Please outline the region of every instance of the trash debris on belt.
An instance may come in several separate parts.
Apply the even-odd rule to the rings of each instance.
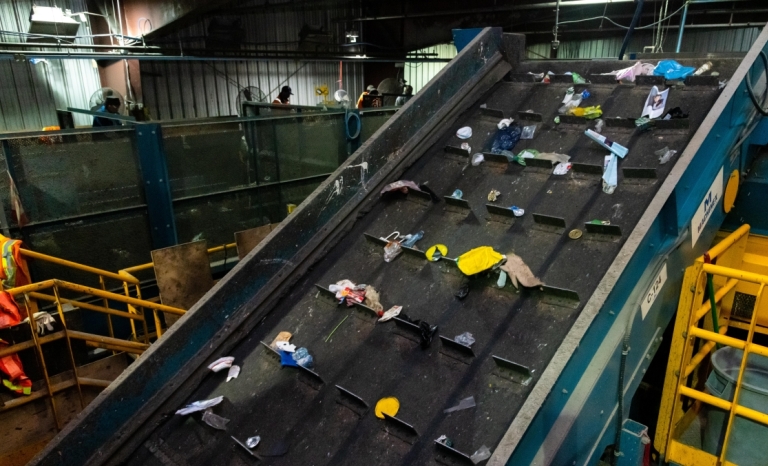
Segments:
[[[186,415],[191,413],[205,410],[222,402],[224,398],[223,395],[215,398],[207,400],[196,401],[188,405],[184,408],[177,410],[175,414],[180,415]]]
[[[565,97],[562,102],[564,104],[558,109],[558,113],[563,114],[567,113],[571,109],[578,107],[581,103],[583,97],[581,93],[575,94],[572,87],[567,90]]]
[[[474,166],[479,166],[485,159],[484,160],[484,155],[481,153],[477,153],[472,156],[471,161],[471,165]]]
[[[270,346],[273,350],[277,350],[278,348],[278,343],[283,342],[289,342],[292,337],[291,333],[286,331],[282,331],[278,333],[278,334],[270,345]]]
[[[417,191],[421,191],[421,188],[417,184],[412,181],[406,180],[400,180],[395,182],[394,182],[387,185],[381,190],[380,194],[382,195],[389,192],[395,191],[399,191],[406,194],[408,193],[408,189],[413,189]]]
[[[711,61],[708,61],[696,70],[693,74],[693,75],[697,76],[701,75],[712,68],[713,65],[712,65]]]
[[[518,207],[513,205],[509,207],[515,217],[521,217],[523,216],[525,212],[524,209]]]
[[[212,363],[207,367],[213,372],[218,372],[222,370],[227,369],[233,364],[235,357],[222,357]]]
[[[582,99],[586,99],[590,97],[591,95],[591,93],[586,89],[584,89],[581,94],[582,95]]]
[[[604,121],[602,119],[598,119],[596,122],[595,128],[594,131],[598,133],[601,133],[604,125]]]
[[[483,445],[472,455],[471,454],[470,460],[474,463],[472,464],[477,464],[491,457],[491,451],[487,446]]]
[[[306,348],[300,347],[291,355],[292,359],[299,365],[305,368],[311,369],[314,365],[314,360]]]
[[[587,223],[598,225],[609,225],[612,223],[608,220],[593,219]]]
[[[574,87],[569,87],[566,91],[566,93],[561,103],[566,104],[567,104],[574,98],[575,92]]]
[[[615,154],[611,154],[604,157],[604,172],[602,178],[603,191],[607,194],[612,194],[617,186],[618,182],[618,159]]]
[[[475,397],[471,396],[461,400],[458,405],[452,407],[444,410],[446,414],[475,407],[476,403],[474,398]]]
[[[628,149],[625,147],[617,143],[612,141],[598,133],[595,132],[589,129],[585,130],[585,135],[594,141],[610,151],[614,154],[622,158],[628,154]]]
[[[498,190],[492,189],[489,193],[486,199],[490,202],[496,202],[498,198],[501,194]]]
[[[495,154],[500,154],[502,150],[512,150],[519,140],[521,135],[522,129],[518,124],[513,123],[509,126],[498,130],[493,141],[491,152]]]
[[[405,236],[402,242],[402,246],[410,248],[415,248],[415,243],[422,239],[424,235],[424,231],[419,231],[414,234],[409,234]]]
[[[460,128],[455,135],[461,139],[469,139],[472,135],[472,131],[471,127],[468,126]]]
[[[457,189],[449,196],[456,199],[462,199],[463,195],[463,193],[461,190]]]
[[[520,285],[527,288],[541,286],[545,285],[540,279],[535,276],[520,256],[515,255],[514,253],[509,253],[505,262],[500,267],[500,269],[508,274],[514,287],[519,289]]]
[[[349,280],[345,279],[329,286],[329,290],[335,293],[335,298],[339,300],[339,304],[346,302],[347,306],[351,307],[356,303],[363,303],[365,298],[365,290],[367,285],[363,284],[357,285]]]
[[[554,176],[555,175],[564,175],[568,173],[572,167],[572,164],[568,162],[561,162],[556,165],[553,171]]]
[[[419,327],[420,335],[420,345],[422,349],[427,349],[431,344],[434,338],[438,331],[438,325],[431,325],[427,322],[419,319],[415,320],[411,319],[408,315],[404,314],[400,314],[400,319],[404,320]]]
[[[240,366],[236,365],[232,365],[229,369],[226,381],[227,382],[231,381],[229,380],[235,379],[239,376],[240,370]]]
[[[560,163],[567,162],[571,159],[569,155],[556,153],[552,152],[547,153],[537,153],[535,158],[540,159],[550,160],[554,163]]]
[[[210,408],[205,410],[205,411],[202,417],[203,422],[204,422],[211,427],[218,430],[226,430],[226,424],[231,421],[226,418],[214,414]]]
[[[666,164],[678,151],[670,150],[667,146],[661,149],[654,152],[659,158],[659,164]]]
[[[454,444],[453,443],[451,439],[450,439],[445,435],[441,435],[440,437],[436,439],[436,442],[440,443],[448,447],[452,448]]]
[[[568,110],[567,114],[579,117],[583,117],[588,120],[599,118],[602,114],[601,105],[585,107],[584,108],[580,107],[573,108]]]
[[[523,127],[521,134],[520,139],[524,139],[528,140],[533,139],[537,126],[535,125],[531,125]]]
[[[635,120],[635,126],[639,128],[641,128],[648,125],[652,120],[646,117],[640,117]]]
[[[669,88],[663,91],[659,91],[658,87],[653,85],[645,102],[644,108],[640,117],[648,117],[652,119],[661,117],[664,111],[669,92]]]
[[[505,119],[500,120],[498,124],[497,123],[497,128],[501,130],[510,126],[514,120],[512,119],[505,118]]]
[[[667,112],[663,118],[664,120],[675,119],[681,119],[688,118],[688,113],[684,113],[680,107],[675,107]]]
[[[378,313],[383,311],[383,306],[380,302],[380,296],[378,291],[372,286],[368,285],[365,289],[365,294],[364,305],[372,309]]]
[[[255,448],[259,444],[261,440],[261,436],[254,436],[248,438],[245,443],[247,447],[251,449]]]
[[[636,76],[653,75],[653,72],[656,67],[655,64],[636,62],[633,66],[619,70],[617,70],[607,73],[601,73],[604,75],[615,75],[617,81],[635,82]]]
[[[466,143],[462,143],[460,147],[461,147],[461,149],[465,150],[469,153],[471,153],[471,147],[468,143],[464,142]]]
[[[461,255],[457,259],[457,264],[462,273],[469,276],[482,272],[491,268],[503,260],[505,256],[495,251],[491,246],[483,246],[473,249]]]
[[[499,155],[504,155],[507,159],[509,163],[511,163],[515,162],[523,166],[527,166],[522,156],[516,155],[510,151],[506,150],[502,150]]]
[[[475,342],[475,338],[473,336],[470,332],[465,332],[455,337],[454,336],[454,341],[458,343],[466,346],[470,346]]]
[[[686,67],[682,65],[674,60],[661,60],[652,73],[657,76],[663,76],[668,80],[676,80],[683,79],[693,74],[695,70],[693,67]]]
[[[554,119],[554,123],[556,124],[560,124],[561,121],[559,116],[556,116]]]
[[[402,251],[401,242],[397,240],[400,236],[399,232],[394,232],[388,236],[384,239],[388,242],[384,247],[384,256],[383,254],[384,261],[388,263],[395,259]]]
[[[402,306],[392,306],[391,308],[382,314],[378,320],[380,322],[385,322],[399,315],[402,310]]]
[[[436,244],[427,249],[425,253],[426,258],[430,261],[437,261],[441,258],[447,256],[448,250],[446,246],[442,244]]]
[[[394,397],[386,397],[381,399],[376,403],[374,411],[375,416],[380,419],[384,419],[384,413],[392,417],[396,416],[396,415],[399,410],[400,404],[398,399]]]
[[[577,73],[570,73],[571,74],[573,81],[574,84],[583,84],[587,83],[587,80]],[[568,73],[566,73],[566,74],[570,74]]]
[[[279,350],[284,351],[290,353],[292,353],[296,351],[296,346],[286,341],[279,341],[281,342],[277,342],[275,346]]]

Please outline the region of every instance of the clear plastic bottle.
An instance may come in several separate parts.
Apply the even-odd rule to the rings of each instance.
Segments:
[[[424,234],[423,230],[418,232],[414,234],[411,234],[407,235],[401,244],[404,248],[405,247],[413,248],[416,242],[423,238]]]
[[[709,61],[697,69],[694,73],[695,76],[701,75],[712,68],[712,63]]]

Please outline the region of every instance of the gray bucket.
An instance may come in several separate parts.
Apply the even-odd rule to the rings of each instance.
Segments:
[[[766,442],[768,438],[768,426],[750,420],[736,415],[728,444],[727,460],[740,466],[765,466],[768,462],[765,451]],[[742,350],[729,347],[723,347],[715,352],[711,358],[713,368],[705,384],[709,393],[722,399],[732,401],[743,353]],[[739,405],[768,414],[768,358],[751,353],[748,358],[739,399]],[[717,456],[721,450],[727,426],[728,412],[708,405],[704,412],[706,421],[703,427],[703,450]]]

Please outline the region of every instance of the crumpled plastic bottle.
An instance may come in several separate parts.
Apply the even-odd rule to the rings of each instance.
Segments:
[[[310,369],[313,367],[314,363],[313,357],[311,356],[306,348],[300,346],[292,355],[293,360],[302,367]]]
[[[520,139],[522,131],[521,127],[514,123],[508,127],[498,130],[495,137],[492,147],[491,152],[495,154],[500,154],[502,150],[506,150],[511,151]]]
[[[401,242],[395,241],[389,241],[384,248],[384,261],[388,263],[390,262],[402,252]]]

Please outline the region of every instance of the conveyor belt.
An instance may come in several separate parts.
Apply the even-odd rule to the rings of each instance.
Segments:
[[[432,464],[437,456],[433,440],[445,433],[459,450],[470,455],[483,444],[494,449],[540,375],[674,164],[659,165],[654,151],[666,146],[681,153],[719,94],[717,85],[693,86],[671,90],[666,108],[680,107],[691,115],[685,127],[640,133],[633,127],[606,126],[602,134],[629,148],[629,154],[620,164],[618,189],[611,196],[602,192],[600,174],[571,172],[564,176],[551,175],[551,169],[487,162],[477,167],[468,166],[463,157],[444,149],[467,141],[475,152],[490,150],[498,118],[486,116],[481,104],[517,119],[518,112],[530,110],[543,114],[533,140],[521,140],[513,151],[525,149],[570,154],[572,162],[601,166],[607,152],[582,134],[592,123],[555,125],[553,121],[568,84],[545,84],[503,81],[493,86],[472,108],[444,130],[444,135],[401,178],[428,184],[441,198],[460,188],[471,209],[466,212],[447,210],[445,202],[427,204],[411,195],[384,199],[362,218],[231,353],[243,369],[238,379],[225,384],[223,374],[209,374],[187,401],[226,396],[214,412],[231,420],[225,432],[210,429],[196,416],[169,416],[128,463],[134,465],[168,464],[169,450],[176,464],[251,464],[249,455],[229,437],[263,437],[256,454],[279,455],[264,458],[266,464]],[[580,301],[554,304],[547,293],[536,290],[515,293],[509,284],[502,290],[493,286],[497,275],[470,280],[470,294],[462,301],[453,296],[463,280],[456,267],[447,262],[432,263],[405,253],[390,263],[384,263],[382,248],[363,235],[384,236],[396,230],[404,233],[426,232],[417,246],[423,250],[435,243],[447,244],[451,258],[482,244],[519,255],[547,285],[576,292]],[[332,304],[318,289],[342,279],[373,285],[381,293],[383,308],[401,304],[406,315],[438,325],[440,335],[450,338],[469,330],[475,337],[474,358],[459,354],[437,341],[422,351],[417,338],[392,323],[379,324],[364,313]],[[605,118],[637,118],[651,85],[592,84],[575,86],[577,91],[587,87],[592,95],[582,106],[601,104]],[[282,330],[293,333],[292,343],[309,348],[323,384],[294,369],[282,368],[261,342],[269,342]],[[372,415],[373,404],[385,395],[399,398],[401,406],[397,417],[413,426],[419,435],[406,434]],[[555,67],[589,76],[595,67],[615,69],[616,62],[524,63],[512,73],[544,72]],[[523,207],[527,213],[510,224],[492,220],[485,207],[490,189],[503,193],[496,205]],[[566,233],[594,219],[608,220],[622,229],[620,238],[588,234],[574,241]],[[534,380],[526,386],[509,379],[498,368],[491,356],[498,356],[530,368]],[[336,384],[354,393],[372,408],[362,415],[346,406]],[[557,230],[535,223],[533,213],[563,218],[567,228]],[[473,395],[478,407],[445,415],[442,411]],[[655,178],[630,178],[623,169],[644,168],[655,170]],[[724,79],[739,62],[723,59],[714,65]],[[473,128],[473,138],[462,142],[455,135],[457,128],[468,125]],[[163,406],[170,415],[179,406]],[[328,335],[346,317],[329,340]]]

